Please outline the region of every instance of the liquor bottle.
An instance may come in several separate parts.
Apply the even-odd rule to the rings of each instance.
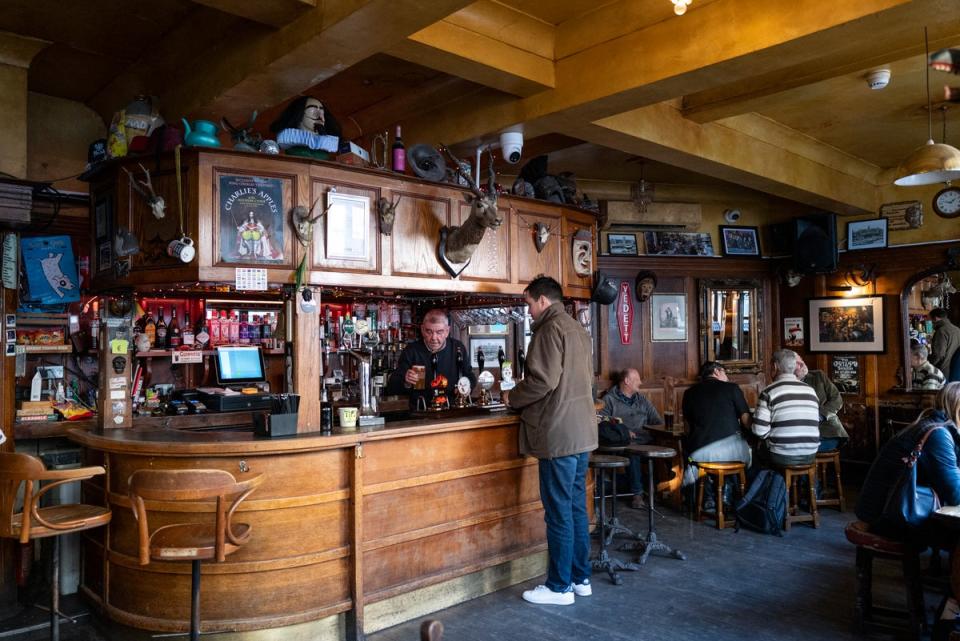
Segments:
[[[207,349],[210,345],[211,337],[208,328],[206,320],[201,319],[195,337],[195,348],[202,350]]]
[[[195,332],[190,320],[189,312],[185,309],[184,316],[184,326],[181,333],[182,339],[182,344],[184,347],[188,347],[192,349],[195,347]]]
[[[207,329],[209,333],[209,342],[210,348],[220,344],[223,342],[221,336],[221,325],[218,313],[216,310],[208,310]]]
[[[156,325],[156,344],[155,342],[156,349],[165,350],[168,348],[168,339],[167,341],[168,330],[167,325],[164,319],[164,307],[159,305],[158,318]]]
[[[239,344],[240,338],[239,333],[240,325],[237,311],[233,311],[230,316],[229,321],[229,337],[228,339],[229,343],[234,345]],[[226,316],[226,311],[222,311],[223,315]]]
[[[146,319],[144,323],[144,332],[147,336],[149,341],[150,349],[153,349],[156,345],[156,323],[153,317],[150,313],[148,308],[146,312]]]
[[[243,345],[249,345],[251,342],[249,330],[250,329],[247,314],[247,312],[242,312],[240,321],[239,322],[239,343]]]
[[[263,324],[261,326],[261,344],[264,349],[273,349],[274,347],[273,341],[272,318],[272,313],[269,317],[265,315]]]
[[[396,135],[392,147],[392,165],[393,171],[400,173],[404,173],[406,168],[405,164],[406,160],[405,150],[405,146],[402,140],[401,131],[401,126],[396,126]]]
[[[260,320],[255,316],[250,316],[248,323],[248,330],[250,342],[251,345],[260,345],[261,341],[260,328]]]
[[[329,399],[326,385],[323,385],[321,395],[321,402],[320,421],[321,431],[329,433],[332,429],[333,420],[332,417],[332,405]]]
[[[174,306],[171,311],[171,320],[169,325],[167,328],[167,344],[170,349],[178,349],[182,344],[182,334],[177,319],[176,306]]]

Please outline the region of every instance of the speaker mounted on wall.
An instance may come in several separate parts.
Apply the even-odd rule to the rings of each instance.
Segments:
[[[837,271],[838,259],[838,247],[836,237],[836,214],[828,212],[822,212],[795,219],[794,224],[794,245],[793,250],[795,270],[802,273],[830,273]]]

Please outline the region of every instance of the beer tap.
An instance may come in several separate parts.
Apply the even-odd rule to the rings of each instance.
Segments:
[[[482,372],[484,368],[484,364],[485,360],[483,351],[481,347],[478,347],[476,357],[478,364],[478,372]]]

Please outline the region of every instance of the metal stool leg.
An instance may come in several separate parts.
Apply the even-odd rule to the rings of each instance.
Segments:
[[[199,641],[200,631],[200,598],[201,560],[192,560],[191,590],[191,613],[190,636],[190,641]]]
[[[632,544],[627,549],[638,549],[642,547],[642,552],[636,563],[643,566],[652,551],[661,552],[673,558],[684,561],[687,557],[681,552],[658,540],[655,532],[654,517],[654,502],[655,486],[653,474],[653,459],[648,457],[648,483],[649,499],[647,507],[648,525],[648,531],[644,541]]]
[[[59,641],[60,637],[59,620],[59,596],[60,582],[59,578],[60,570],[60,536],[54,536],[52,541],[51,570],[51,601],[50,614],[51,636],[51,641]]]

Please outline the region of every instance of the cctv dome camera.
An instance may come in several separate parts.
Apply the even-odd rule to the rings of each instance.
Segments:
[[[742,214],[740,210],[736,209],[727,209],[724,213],[724,217],[727,223],[734,223],[740,220]]]
[[[512,132],[504,132],[500,134],[500,144],[503,154],[504,159],[511,164],[515,164],[519,162],[521,157],[523,144],[523,133],[514,131]]]

